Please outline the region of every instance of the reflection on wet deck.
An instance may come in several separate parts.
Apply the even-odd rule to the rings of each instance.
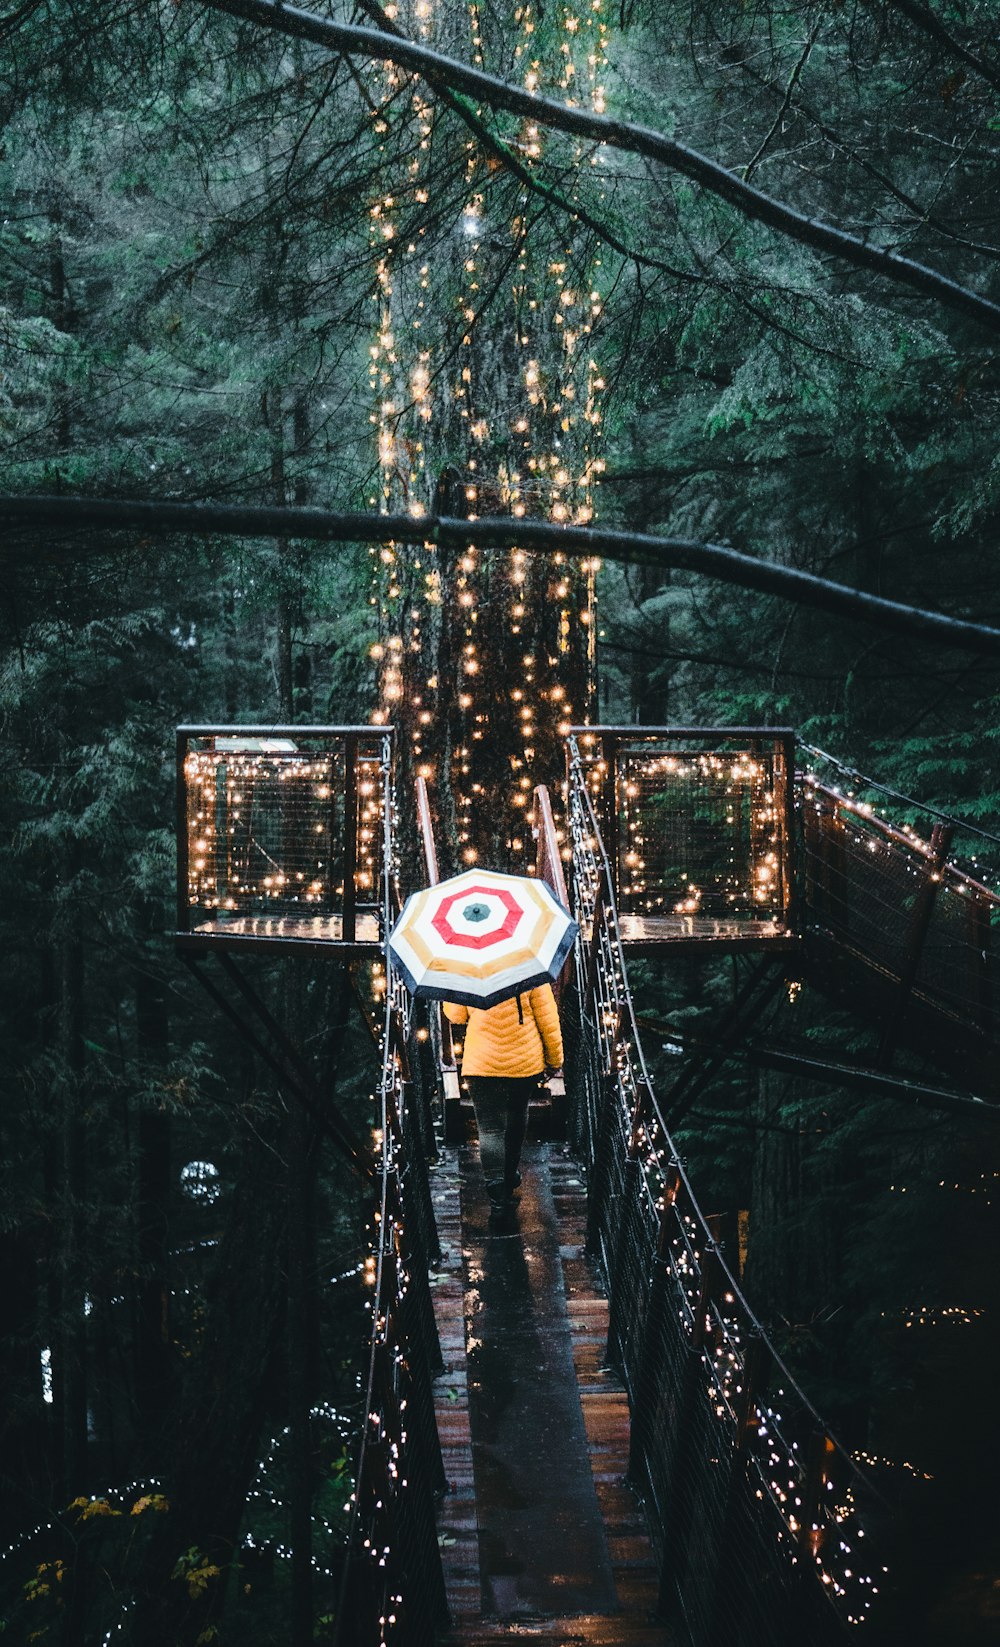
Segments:
[[[436,1387],[436,1403],[449,1485],[438,1522],[457,1647],[511,1639],[621,1647],[669,1647],[670,1633],[650,1619],[656,1604],[656,1570],[638,1499],[624,1483],[628,1450],[628,1411],[622,1385],[604,1365],[608,1307],[583,1256],[585,1191],[576,1165],[556,1145],[527,1146],[520,1203],[512,1214],[490,1218],[474,1144],[450,1155],[433,1174],[435,1210],[445,1256],[433,1286],[446,1369]]]

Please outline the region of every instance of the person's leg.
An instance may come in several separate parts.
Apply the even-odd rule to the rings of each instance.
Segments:
[[[510,1078],[506,1083],[506,1113],[504,1139],[503,1181],[505,1193],[509,1196],[517,1186],[519,1160],[527,1129],[528,1109],[530,1099],[537,1093],[538,1077]]]
[[[467,1082],[475,1111],[479,1141],[480,1158],[484,1176],[488,1183],[502,1179],[505,1161],[505,1147],[504,1134],[506,1083],[502,1078],[486,1076],[469,1076]]]

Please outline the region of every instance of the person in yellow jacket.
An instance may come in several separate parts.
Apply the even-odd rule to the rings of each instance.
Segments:
[[[520,1183],[519,1160],[527,1126],[528,1105],[543,1073],[561,1068],[563,1050],[557,1005],[551,985],[546,983],[485,1010],[445,1002],[444,1013],[455,1026],[467,1025],[461,1069],[473,1100],[479,1136],[481,1162],[491,1200],[498,1205],[509,1200]]]

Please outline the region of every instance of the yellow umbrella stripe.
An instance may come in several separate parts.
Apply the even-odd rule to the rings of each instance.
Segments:
[[[532,947],[526,947],[492,961],[469,965],[464,962],[457,963],[438,957],[431,958],[427,965],[428,972],[447,974],[458,980],[462,978],[485,980],[516,968],[523,963],[533,963],[534,969],[538,969],[541,964],[537,950]]]
[[[408,947],[422,967],[428,970],[451,972],[456,976],[489,977],[509,966],[517,965],[525,957],[536,957],[540,946],[534,943],[530,935],[513,951],[505,947],[502,952],[479,961],[475,952],[450,951],[447,956],[443,956],[430,946],[418,932],[407,929],[396,934],[393,939],[397,948]]]

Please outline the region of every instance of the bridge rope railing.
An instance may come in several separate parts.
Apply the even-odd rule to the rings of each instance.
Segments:
[[[885,1564],[878,1550],[887,1537],[888,1507],[824,1424],[768,1340],[722,1252],[719,1221],[704,1217],[668,1129],[642,1054],[619,931],[613,881],[579,750],[570,740],[569,811],[573,852],[573,906],[583,934],[577,946],[575,989],[566,1009],[572,1142],[588,1169],[588,1245],[603,1267],[609,1291],[609,1357],[620,1369],[629,1395],[632,1419],[630,1474],[645,1496],[661,1563],[661,1607],[666,1616],[681,1614],[697,1647],[784,1647],[791,1641],[832,1642],[889,1612]]]
[[[853,975],[837,965],[844,957],[863,964],[861,1003],[876,1007],[887,1023],[887,1042],[906,1026],[907,1034],[921,1033],[920,1015],[907,1010],[911,1004],[933,1011],[934,1019],[923,1018],[941,1045],[942,1018],[951,1024],[958,1037],[970,1037],[981,1046],[994,1041],[1000,1026],[1000,969],[992,932],[1000,920],[1000,895],[951,859],[952,842],[961,824],[936,815],[926,838],[909,825],[892,823],[879,816],[870,802],[809,770],[799,777],[798,810],[801,827],[801,909],[809,959],[815,963],[818,974],[850,994]]]
[[[367,1363],[363,1377],[364,1403],[342,1581],[334,1630],[334,1647],[431,1647],[449,1618],[436,1529],[435,1498],[446,1487],[430,1379],[443,1367],[429,1284],[428,1264],[440,1256],[427,1167],[433,1144],[424,1050],[429,1034],[426,1014],[388,963],[388,956],[375,980],[384,993],[381,1070],[374,1135],[377,1184],[363,1269],[371,1321]],[[393,798],[390,768],[386,762],[382,770],[383,834],[382,886],[384,931],[388,933],[396,899],[392,843]]]

